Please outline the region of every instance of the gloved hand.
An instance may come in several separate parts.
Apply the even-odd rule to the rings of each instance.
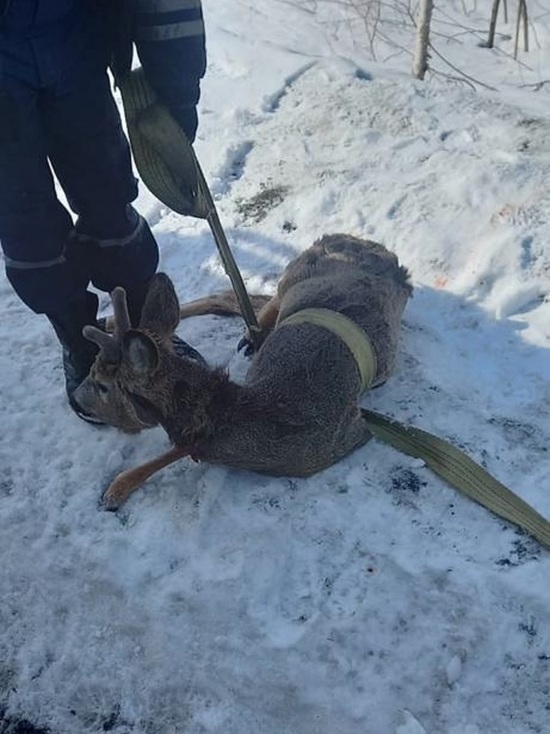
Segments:
[[[195,140],[196,133],[198,125],[198,118],[196,106],[185,104],[185,101],[188,96],[181,88],[171,87],[162,84],[156,86],[151,82],[152,86],[160,100],[164,103],[176,121],[183,130],[191,143]]]
[[[164,42],[143,42],[138,45],[138,54],[146,77],[161,102],[163,102],[186,134],[190,142],[194,141],[198,124],[198,118],[196,108],[200,95],[200,80],[204,73],[206,60],[201,40],[183,38],[176,41]]]
[[[170,112],[183,130],[191,143],[194,142],[198,125],[198,117],[196,107],[191,108],[179,107],[175,107],[170,108]]]

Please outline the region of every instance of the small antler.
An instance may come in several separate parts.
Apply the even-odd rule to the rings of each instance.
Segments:
[[[131,328],[131,324],[128,309],[125,290],[121,287],[116,287],[111,294],[111,298],[114,310],[114,339],[121,342],[127,332]]]
[[[114,310],[114,333],[111,335],[99,328],[91,325],[85,326],[83,330],[83,334],[86,338],[99,346],[102,352],[103,357],[108,363],[116,364],[120,361],[121,355],[121,346],[125,335],[131,327],[125,291],[122,287],[116,287],[111,294],[111,298]]]

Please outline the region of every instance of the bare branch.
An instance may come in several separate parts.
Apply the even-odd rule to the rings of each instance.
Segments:
[[[435,49],[434,45],[430,46],[431,50],[437,57],[465,79],[466,79],[473,83],[491,91],[497,91],[495,88],[485,83],[478,80],[462,71],[448,60],[448,59]]]

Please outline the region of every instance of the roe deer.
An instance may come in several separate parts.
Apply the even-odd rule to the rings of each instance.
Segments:
[[[123,288],[116,288],[112,295],[115,316],[113,336],[92,326],[84,328],[85,336],[101,347],[90,374],[74,396],[84,409],[105,422],[130,433],[160,424],[175,447],[152,462],[120,474],[103,498],[108,509],[116,509],[151,473],[183,456],[273,475],[307,476],[324,469],[369,440],[371,436],[357,402],[365,386],[352,345],[326,325],[300,319],[313,308],[344,315],[353,328],[364,332],[374,356],[370,386],[380,385],[389,377],[395,362],[402,313],[412,290],[406,269],[398,264],[397,257],[379,244],[338,233],[322,237],[287,266],[273,298],[257,297],[254,306],[263,303],[257,317],[265,339],[253,360],[242,385],[232,382],[224,369],[208,367],[201,358],[177,355],[171,339],[180,319],[180,308],[171,280],[161,272],[153,278],[137,330],[130,327]],[[211,296],[181,307],[181,316],[210,313],[239,313],[230,296]]]

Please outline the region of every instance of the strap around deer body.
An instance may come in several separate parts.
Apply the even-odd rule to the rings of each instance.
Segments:
[[[424,460],[429,468],[448,483],[497,515],[519,526],[535,538],[543,545],[550,548],[550,522],[516,494],[490,474],[463,452],[448,442],[418,428],[402,425],[397,421],[374,412],[363,409],[362,414],[370,431],[374,436],[404,453]],[[364,331],[346,316],[326,309],[304,309],[284,319],[280,324],[309,323],[325,327],[341,338],[348,347],[356,360],[364,387],[372,383],[376,373],[376,360],[372,346]]]
[[[294,313],[279,322],[278,326],[307,323],[325,328],[340,338],[346,345],[355,359],[361,378],[361,387],[362,391],[368,388],[373,382],[376,376],[377,368],[377,359],[371,343],[364,331],[351,319],[343,314],[330,309],[320,308],[307,308]]]

